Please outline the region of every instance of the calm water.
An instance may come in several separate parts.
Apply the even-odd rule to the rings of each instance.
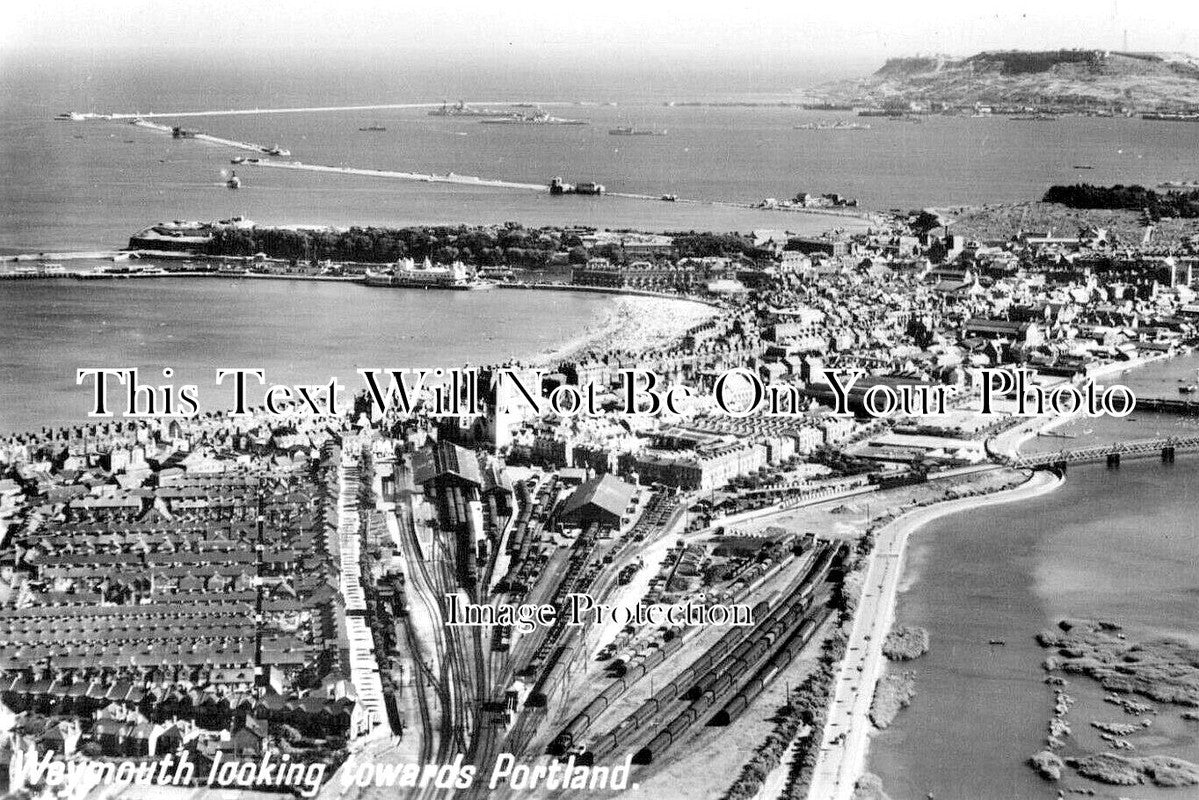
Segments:
[[[364,387],[356,368],[449,367],[495,363],[511,357],[531,357],[602,325],[613,308],[613,297],[562,292],[445,292],[385,291],[356,285],[293,281],[176,279],[159,281],[79,282],[65,280],[0,283],[0,433],[84,420],[90,399],[89,389],[74,383],[77,368],[139,368],[146,383],[194,383],[199,387],[202,410],[227,408],[232,396],[214,382],[217,367],[264,367],[269,383],[326,383],[334,375],[353,392]],[[622,298],[634,308],[656,302],[645,298]],[[176,370],[171,382],[160,377],[165,367]]]
[[[1148,460],[1108,472],[1103,466],[1071,469],[1067,483],[1057,491],[1025,503],[993,507],[947,517],[914,536],[898,612],[899,622],[927,627],[933,640],[930,652],[916,662],[918,697],[893,726],[873,740],[868,761],[895,800],[917,800],[932,792],[939,798],[1053,798],[1057,792],[1023,763],[1042,747],[1052,708],[1052,691],[1043,684],[1043,652],[1031,637],[1064,617],[1104,618],[1126,625],[1130,640],[1166,634],[1199,640],[1199,532],[1193,527],[1199,459],[1188,457],[1169,467]],[[1177,708],[1163,706],[1150,742],[1139,742],[1137,754],[1167,753],[1199,763],[1199,725],[1180,721]],[[1071,679],[1070,693],[1079,701],[1068,717],[1076,736],[1070,748],[1105,749],[1089,728],[1090,719],[1125,720],[1118,708],[1101,702],[1101,694],[1088,679]],[[1193,799],[1195,789],[1110,788],[1073,778],[1063,783],[1093,787],[1101,797]],[[1006,647],[989,646],[992,638],[1006,639]]]
[[[219,182],[234,152],[202,142],[182,141],[120,123],[66,124],[50,120],[60,110],[173,110],[437,101],[446,98],[583,102],[550,109],[555,115],[588,118],[590,126],[493,126],[462,118],[431,118],[422,110],[193,118],[184,123],[215,135],[289,148],[296,159],[315,163],[473,175],[538,183],[560,174],[568,180],[598,180],[614,191],[738,201],[791,197],[799,191],[841,192],[874,209],[1035,199],[1053,182],[1146,183],[1199,176],[1199,126],[1126,120],[1066,119],[1055,122],[1022,122],[1005,119],[939,118],[920,124],[874,120],[865,131],[794,130],[796,124],[836,115],[792,109],[666,107],[665,100],[750,98],[796,101],[796,89],[825,76],[785,73],[723,76],[665,73],[637,78],[618,68],[586,72],[544,64],[494,73],[464,62],[440,69],[392,69],[363,63],[320,72],[311,64],[222,65],[166,62],[141,65],[83,60],[56,62],[12,61],[0,73],[0,246],[11,251],[120,246],[131,232],[159,219],[209,219],[241,214],[264,223],[382,224],[521,221],[530,224],[581,224],[670,230],[820,229],[839,223],[831,218],[614,198],[551,197],[536,193],[246,168],[244,190],[229,193]],[[664,137],[614,137],[607,129],[629,125],[668,130]],[[376,123],[388,130],[362,133],[357,128]],[[1072,168],[1082,162],[1095,167],[1084,174]]]
[[[303,161],[541,181],[559,173],[569,180],[597,179],[612,190],[738,201],[835,190],[880,208],[1035,199],[1053,182],[1140,183],[1199,178],[1199,126],[1123,120],[1068,119],[1050,123],[938,118],[919,125],[873,120],[868,131],[801,131],[792,126],[831,115],[792,110],[666,107],[668,100],[795,97],[794,89],[831,76],[792,71],[698,75],[582,71],[556,62],[489,71],[464,59],[441,65],[328,64],[307,58],[235,64],[200,57],[187,62],[44,58],[0,63],[0,251],[120,247],[134,230],[161,219],[209,219],[241,214],[265,223],[382,224],[507,221],[681,229],[821,228],[837,220],[613,198],[556,198],[530,193],[267,170],[245,170],[246,189],[231,193],[219,185],[230,151],[115,124],[72,125],[50,121],[61,110],[176,110],[477,99],[616,102],[552,108],[553,113],[590,119],[589,127],[499,127],[405,111],[205,118],[184,123],[216,135],[284,146]],[[1048,798],[1056,794],[1022,764],[1041,744],[1051,701],[1032,634],[1063,616],[1104,615],[1143,633],[1194,634],[1199,611],[1192,491],[1199,465],[1186,458],[1172,467],[1146,464],[1072,471],[1066,487],[1039,500],[954,516],[915,536],[899,619],[929,627],[934,649],[916,664],[920,695],[871,749],[871,765],[896,798]],[[80,366],[176,368],[175,383],[198,382],[205,408],[222,403],[211,379],[217,366],[260,366],[280,382],[353,381],[356,366],[456,365],[533,354],[601,322],[610,298],[552,293],[428,293],[388,292],[314,283],[200,280],[160,282],[0,284],[0,432],[78,420],[88,399],[73,377]],[[1112,716],[1076,681],[1075,731],[1093,716]],[[1172,731],[1165,750],[1199,760],[1192,729]],[[606,129],[623,124],[666,129],[666,137],[610,137]],[[1102,789],[1106,797],[1194,797],[1178,791]],[[375,123],[386,132],[358,132]]]

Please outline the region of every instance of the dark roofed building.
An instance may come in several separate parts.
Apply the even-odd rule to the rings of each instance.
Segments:
[[[976,317],[967,321],[964,332],[964,336],[972,338],[993,339],[1006,339],[1019,344],[1032,345],[1040,344],[1044,339],[1041,329],[1036,323],[1029,321],[1013,321],[998,319],[980,318]]]
[[[609,474],[605,474],[582,484],[563,503],[559,518],[564,523],[583,526],[595,522],[613,527],[619,527],[629,507],[637,488]]]
[[[444,485],[448,484],[467,485],[477,489],[484,484],[477,458],[473,452],[449,442],[439,442],[415,453],[413,474],[415,483],[427,488],[429,484]]]

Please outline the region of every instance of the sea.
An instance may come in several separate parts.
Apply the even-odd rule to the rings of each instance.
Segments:
[[[136,230],[161,220],[243,217],[270,224],[520,223],[661,230],[786,230],[809,233],[847,224],[842,218],[613,197],[551,197],[545,193],[241,167],[245,188],[232,193],[221,182],[234,151],[114,123],[56,123],[62,111],[177,111],[468,100],[542,104],[554,115],[588,119],[588,126],[488,126],[468,118],[430,117],[425,109],[198,117],[178,122],[218,136],[284,147],[303,162],[539,182],[597,180],[613,191],[748,203],[806,192],[838,192],[877,210],[1037,199],[1052,182],[1137,183],[1199,179],[1198,126],[1131,119],[1071,118],[1048,122],[962,117],[913,123],[871,119],[869,130],[798,130],[795,125],[848,115],[734,103],[796,102],[806,85],[862,72],[772,65],[736,73],[579,67],[551,61],[492,68],[465,57],[431,65],[384,59],[269,53],[215,59],[197,51],[165,56],[144,53],[5,55],[0,74],[0,254],[119,249]],[[1072,469],[1063,488],[1035,500],[954,515],[914,535],[898,618],[930,629],[933,650],[916,663],[918,698],[872,746],[869,759],[893,798],[1050,798],[1057,793],[1023,764],[1041,746],[1052,705],[1033,635],[1065,616],[1101,616],[1128,626],[1129,636],[1199,636],[1199,546],[1193,525],[1199,462],[1184,456],[1176,462]],[[0,282],[0,432],[82,421],[86,403],[74,373],[82,366],[137,366],[156,384],[164,366],[175,369],[174,384],[197,383],[208,402],[216,366],[262,367],[273,383],[351,382],[358,367],[478,364],[536,354],[603,324],[612,298],[556,292],[407,293],[319,283],[213,280]],[[1154,748],[1197,760],[1195,727],[1173,719]],[[1194,791],[1085,785],[1104,797],[1193,799]],[[1116,716],[1079,679],[1074,729],[1086,729],[1091,715]],[[629,125],[665,130],[664,137],[611,137],[607,129]],[[1157,388],[1175,393],[1176,374]]]
[[[464,117],[429,117],[428,108],[158,119],[225,138],[288,149],[293,159],[316,164],[473,176],[544,184],[557,175],[569,182],[597,181],[613,192],[743,203],[790,198],[801,192],[842,194],[873,210],[1038,199],[1053,182],[1144,183],[1199,178],[1198,126],[1133,119],[1067,118],[1049,122],[973,117],[932,117],[919,124],[794,108],[807,87],[829,78],[858,75],[869,66],[772,66],[742,72],[666,69],[641,74],[626,65],[584,67],[544,62],[492,68],[465,58],[440,65],[344,55],[317,59],[274,52],[250,56],[119,54],[6,55],[0,68],[0,253],[123,247],[131,233],[159,220],[243,217],[270,224],[523,223],[670,230],[787,230],[806,234],[849,224],[839,217],[618,197],[550,197],[548,193],[232,166],[230,157],[250,154],[114,122],[64,123],[52,118],[63,111],[153,112],[469,101],[538,104],[556,116],[588,120],[581,126],[503,126]],[[796,125],[838,119],[867,122],[868,130],[800,130]],[[608,131],[623,125],[665,131],[665,136],[612,136]],[[234,192],[223,187],[223,175],[236,168],[244,188]]]
[[[0,434],[86,422],[93,403],[93,380],[76,383],[79,369],[138,369],[139,385],[197,386],[201,411],[223,411],[234,407],[231,383],[216,383],[217,369],[262,369],[267,385],[326,385],[336,377],[344,403],[368,386],[358,369],[449,369],[520,361],[529,363],[609,331],[615,314],[664,316],[661,299],[561,291],[431,291],[379,289],[351,283],[215,277],[81,282],[68,279],[0,282]],[[116,384],[108,394],[114,409],[121,409],[125,396]],[[251,403],[261,405],[263,388],[250,379]]]
[[[917,694],[911,705],[870,742],[867,768],[881,777],[887,794],[895,800],[922,800],[927,797],[996,800],[1054,798],[1065,785],[1094,792],[1096,797],[1144,800],[1193,800],[1197,788],[1113,787],[1080,778],[1069,771],[1057,785],[1043,780],[1026,764],[1029,757],[1044,749],[1055,700],[1041,665],[1047,653],[1033,640],[1036,633],[1066,619],[1101,619],[1122,625],[1130,642],[1170,636],[1199,644],[1199,533],[1194,524],[1199,458],[1187,455],[1170,466],[1151,461],[1125,463],[1116,471],[1102,465],[1072,468],[1063,487],[1031,500],[970,511],[943,518],[912,535],[897,610],[897,623],[922,626],[930,632],[930,652],[898,668],[915,670]],[[1146,734],[1132,737],[1136,752],[1112,751],[1091,726],[1092,721],[1140,722],[1102,699],[1104,692],[1089,678],[1066,675],[1075,704],[1067,717],[1073,731],[1062,756],[1105,751],[1125,755],[1168,755],[1199,764],[1199,723],[1181,720],[1179,707],[1154,703],[1159,710]]]

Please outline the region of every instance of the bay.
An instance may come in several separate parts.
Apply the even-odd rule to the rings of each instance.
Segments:
[[[327,384],[334,376],[353,393],[365,387],[357,368],[443,368],[500,363],[514,357],[526,359],[603,330],[617,310],[662,316],[661,299],[562,292],[501,290],[470,292],[372,289],[358,284],[214,278],[172,279],[130,281],[7,281],[0,293],[0,433],[84,422],[91,400],[90,385],[76,386],[76,372],[80,368],[140,369],[142,382],[153,385],[194,383],[199,387],[202,410],[222,410],[232,406],[231,389],[214,384],[217,368],[262,368],[269,383]],[[175,370],[170,380],[161,375],[164,367]]]

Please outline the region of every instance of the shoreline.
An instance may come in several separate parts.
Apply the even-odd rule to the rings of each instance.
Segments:
[[[1064,483],[1064,478],[1051,472],[1037,471],[1016,487],[981,497],[959,498],[908,512],[879,529],[863,582],[864,588],[852,626],[845,657],[840,664],[822,738],[821,750],[807,796],[811,800],[850,800],[857,781],[865,771],[870,738],[874,730],[868,716],[875,688],[887,662],[882,652],[883,641],[893,624],[909,537],[931,523],[959,512],[1029,499],[1054,491]]]
[[[621,291],[578,293],[595,298],[591,319],[584,324],[570,329],[557,328],[560,338],[524,339],[484,363],[509,365],[539,369],[549,375],[565,362],[587,358],[589,354],[609,352],[631,354],[665,349],[678,343],[691,328],[719,314],[720,306],[676,295],[621,296]],[[0,426],[0,437],[36,434],[43,428],[63,429],[95,422],[82,415],[68,410],[49,423],[31,420],[23,424],[5,414]],[[214,286],[232,286],[245,276],[259,280],[295,280],[329,287],[339,297],[346,297],[345,290],[332,289],[331,284],[360,282],[353,279],[322,276],[233,275],[226,273],[197,273],[193,275],[146,275],[141,278],[184,277],[228,278],[228,283],[217,282]],[[77,285],[84,289],[94,288],[93,282],[59,278],[64,284],[57,291],[72,292]],[[546,296],[541,314],[552,317],[558,300]],[[103,282],[124,297],[129,290],[128,285],[115,280]],[[505,302],[502,294],[498,300],[484,301],[475,307],[498,309]],[[440,293],[451,296],[470,293],[447,291]],[[210,409],[227,413],[232,406]],[[478,364],[478,360],[466,359],[463,365]],[[477,292],[481,297],[496,296],[490,292]],[[574,287],[563,284],[561,291],[572,291]],[[614,295],[609,299],[599,298],[598,294]],[[156,296],[160,289],[149,289]]]
[[[584,332],[555,347],[531,357],[527,363],[533,367],[549,367],[593,351],[614,351],[634,349],[642,354],[666,344],[677,341],[692,327],[715,316],[719,309],[701,301],[666,295],[648,294],[629,297],[647,297],[660,303],[680,304],[673,314],[668,308],[659,308],[656,313],[640,314],[620,297],[609,306],[606,317],[597,323],[597,329]],[[693,306],[703,306],[705,310],[701,311]],[[621,296],[625,293],[610,292]]]
[[[869,682],[869,690],[856,692],[841,753],[833,765],[824,763],[835,751],[830,746],[827,724],[821,753],[808,795],[809,800],[850,800],[858,779],[867,772],[869,741],[876,731],[868,717],[876,686],[882,676],[886,661],[882,654],[882,642],[894,623],[909,537],[929,524],[961,511],[1030,499],[1053,491],[1065,484],[1066,477],[1050,471],[1035,471],[1019,486],[979,498],[960,498],[909,512],[878,530],[875,549],[870,556],[859,612],[855,617],[846,656],[840,665],[834,695],[830,702],[829,720],[833,717],[833,707],[843,700],[842,688],[851,647],[859,647],[862,681]],[[1035,417],[986,441],[986,449],[992,457],[1016,458],[1024,445],[1039,435],[1076,420],[1080,414]],[[1103,377],[1170,360],[1173,356],[1161,354],[1106,365],[1087,377]],[[866,613],[869,587],[879,586],[879,563],[883,572],[882,588],[875,600],[872,619],[867,623],[871,639],[866,640],[860,621]],[[833,780],[832,785],[817,791],[819,780]],[[898,569],[889,569],[892,563],[898,563]]]

